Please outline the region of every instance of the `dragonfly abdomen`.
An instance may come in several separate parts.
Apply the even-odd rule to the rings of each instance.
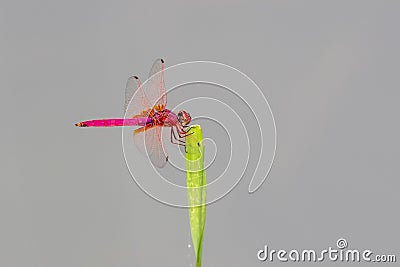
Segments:
[[[138,117],[140,118],[120,119],[106,119],[92,120],[80,122],[75,124],[76,126],[81,127],[105,127],[126,126],[144,126],[152,122],[152,119],[147,117]]]

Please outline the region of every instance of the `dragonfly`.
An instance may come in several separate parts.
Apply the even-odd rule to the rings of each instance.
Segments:
[[[170,142],[178,145],[185,146],[185,137],[189,135],[188,127],[191,120],[190,114],[184,110],[175,113],[166,108],[167,100],[164,78],[164,74],[165,64],[163,59],[157,59],[152,66],[147,82],[143,85],[137,76],[130,77],[127,82],[125,92],[125,102],[124,104],[125,118],[98,119],[79,122],[74,125],[80,127],[107,127],[130,126],[140,126],[133,133],[133,138],[136,145],[140,150],[148,155],[153,165],[161,168],[165,166],[168,161],[168,155],[163,143],[162,136],[162,131],[164,127],[170,127]]]

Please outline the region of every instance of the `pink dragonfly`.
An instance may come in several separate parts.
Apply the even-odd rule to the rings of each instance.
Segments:
[[[149,74],[149,79],[144,89],[137,75],[130,77],[127,82],[125,94],[125,112],[133,115],[123,118],[103,119],[84,121],[74,124],[79,127],[103,127],[126,126],[142,126],[134,131],[133,135],[135,143],[142,152],[146,150],[152,163],[156,166],[161,168],[165,166],[168,160],[168,156],[165,150],[162,139],[162,127],[171,127],[170,139],[171,143],[185,146],[185,138],[188,134],[186,129],[191,120],[191,116],[186,111],[182,110],[176,114],[170,110],[166,109],[167,99],[166,91],[164,81],[164,59],[157,59],[154,63]]]

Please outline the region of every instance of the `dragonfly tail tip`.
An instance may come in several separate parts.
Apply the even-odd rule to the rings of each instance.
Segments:
[[[77,123],[76,122],[75,126],[80,127],[87,127],[87,125],[81,122]]]

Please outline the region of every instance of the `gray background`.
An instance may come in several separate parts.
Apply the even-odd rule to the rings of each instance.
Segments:
[[[0,5],[0,74],[2,127],[1,136],[0,223],[0,266],[189,266],[194,255],[187,246],[190,241],[187,210],[165,206],[145,195],[130,178],[121,150],[121,129],[109,129],[86,131],[73,127],[74,122],[88,118],[120,116],[126,78],[133,74],[145,75],[155,57],[164,57],[169,65],[192,60],[213,60],[231,65],[246,73],[262,88],[274,112],[278,133],[278,148],[275,162],[267,181],[256,194],[247,194],[248,176],[226,198],[208,207],[203,254],[203,266],[270,266],[257,260],[255,253],[266,244],[275,249],[324,249],[334,245],[338,238],[345,237],[351,248],[370,249],[377,253],[398,254],[400,245],[398,205],[399,113],[399,1],[260,1],[254,4],[247,1],[166,1],[155,2],[111,1],[1,1]]]

